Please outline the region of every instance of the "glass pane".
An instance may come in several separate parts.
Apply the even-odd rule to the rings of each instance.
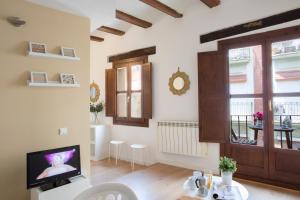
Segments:
[[[127,117],[127,94],[125,93],[120,93],[118,94],[117,95],[117,116],[120,117]]]
[[[263,118],[263,98],[232,98],[230,101],[231,128],[231,142],[234,143],[245,144],[252,145],[263,146],[264,141],[263,124],[264,123]]]
[[[142,69],[141,65],[133,65],[131,68],[131,90],[141,90],[141,73]]]
[[[273,92],[276,93],[300,92],[300,39],[293,39],[295,40],[290,40],[272,43],[272,58],[273,80]]]
[[[274,142],[275,148],[293,149],[296,150],[300,147],[300,97],[277,97],[273,98],[274,128]]]
[[[139,118],[143,117],[141,115],[142,106],[141,105],[141,94],[140,92],[136,92],[131,94],[131,117],[134,118]]]
[[[254,46],[242,48],[232,49],[229,50],[229,66],[230,94],[258,94],[262,93],[263,89],[262,84],[262,49],[260,45],[258,46]]]
[[[118,68],[117,71],[117,91],[127,91],[127,68],[125,67],[123,68]]]

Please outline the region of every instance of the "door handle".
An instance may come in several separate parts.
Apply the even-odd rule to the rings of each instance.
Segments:
[[[269,111],[271,112],[272,110],[272,101],[270,99],[268,102]]]
[[[127,103],[131,102],[130,101],[130,96],[127,96]]]

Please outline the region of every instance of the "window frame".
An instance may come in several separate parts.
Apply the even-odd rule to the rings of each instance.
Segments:
[[[116,116],[113,116],[113,124],[116,125],[138,126],[141,127],[149,127],[149,119],[141,117],[142,118],[132,118],[131,115],[131,102],[132,98],[131,97],[132,93],[141,92],[139,93],[143,94],[143,72],[141,75],[141,89],[139,90],[131,90],[131,67],[134,65],[138,64],[142,65],[147,63],[148,61],[148,56],[142,56],[140,57],[132,58],[116,61],[115,60],[112,64],[113,69],[117,70],[118,68],[122,68],[126,67],[127,69],[127,91],[120,91],[116,90],[115,96],[116,100]],[[129,96],[129,101],[127,101],[127,117],[118,117],[117,115],[118,111],[117,104],[118,106],[118,102],[117,95],[119,93],[126,93],[127,95],[127,99]],[[144,102],[143,95],[141,95],[141,106],[142,112],[140,113],[143,113],[143,106]],[[116,75],[116,82],[118,78]]]

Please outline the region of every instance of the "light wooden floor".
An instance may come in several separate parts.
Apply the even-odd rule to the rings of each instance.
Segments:
[[[192,174],[192,170],[161,164],[157,164],[147,167],[140,166],[136,165],[134,172],[130,169],[130,163],[122,161],[119,162],[117,167],[113,161],[103,160],[105,161],[91,162],[91,179],[93,186],[105,182],[117,182],[126,184],[134,190],[139,198],[139,200],[174,200],[178,199],[183,195],[182,186],[183,182]],[[249,200],[300,200],[300,191],[295,191],[272,186],[249,181],[236,179],[248,189],[250,196]]]

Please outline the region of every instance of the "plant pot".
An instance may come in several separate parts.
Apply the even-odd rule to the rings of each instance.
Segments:
[[[98,124],[99,123],[98,114],[97,112],[93,112],[92,115],[93,113],[92,122],[94,124]]]
[[[222,183],[225,185],[231,186],[232,182],[232,178],[233,174],[232,172],[227,172],[229,171],[225,172],[221,171]]]
[[[261,120],[257,120],[256,123],[257,126],[262,126],[263,125],[263,121]]]

